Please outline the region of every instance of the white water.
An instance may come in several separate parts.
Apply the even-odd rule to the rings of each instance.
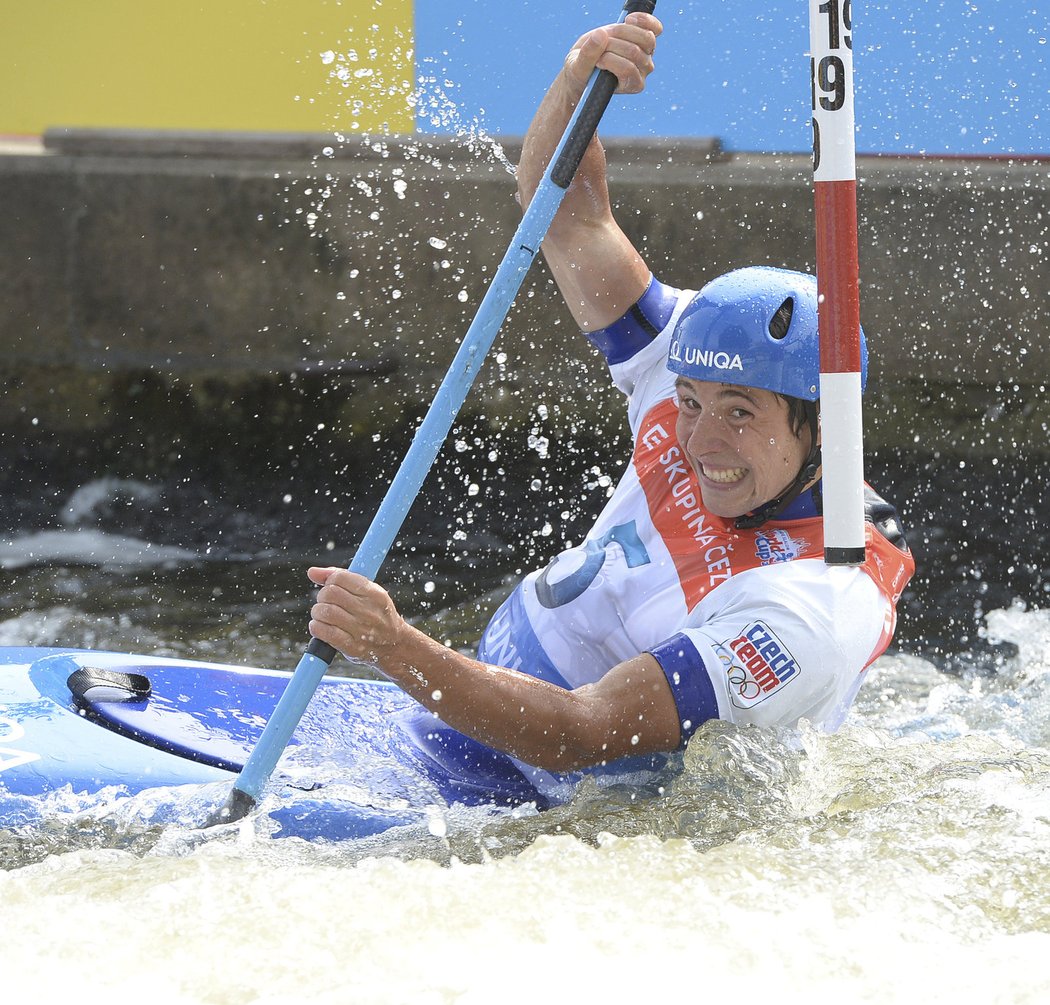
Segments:
[[[161,493],[159,489],[139,481],[106,477],[90,481],[72,493],[58,515],[62,528],[16,534],[0,539],[0,571],[59,565],[89,565],[112,571],[123,571],[156,567],[167,567],[197,561],[200,556],[190,549],[146,541],[130,535],[103,531],[94,525],[97,519],[117,504],[148,505],[155,503]]]
[[[4,877],[3,897],[10,919],[4,946],[6,989],[40,1001],[85,991],[153,1002],[535,1002],[537,995],[557,1001],[645,1002],[670,993],[702,999],[721,992],[769,997],[782,1002],[871,1001],[1041,1002],[1047,991],[1047,933],[1011,932],[976,908],[954,902],[961,889],[921,861],[870,860],[863,843],[840,837],[839,846],[787,850],[767,842],[745,842],[699,855],[686,841],[604,838],[596,849],[570,837],[544,838],[514,857],[478,866],[371,858],[351,867],[211,847],[186,858],[135,859],[112,851],[64,856]]]
[[[260,838],[247,826],[212,841],[172,829],[142,848],[62,851],[0,874],[0,894],[7,920],[0,957],[9,1000],[47,1000],[88,990],[156,1002],[423,1002],[644,1001],[673,992],[700,999],[722,991],[788,1001],[1045,1003],[1050,987],[1050,612],[1010,610],[989,617],[992,633],[1020,645],[1020,656],[993,677],[948,678],[916,656],[884,657],[866,686],[850,723],[833,737],[804,731],[776,734],[711,725],[689,746],[686,771],[666,796],[651,803],[584,791],[574,806],[515,820],[486,821],[450,813],[446,832],[379,837],[370,844],[317,845]]]
[[[0,569],[7,570],[46,565],[59,561],[69,564],[97,565],[102,568],[116,570],[174,565],[198,560],[198,555],[190,550],[173,546],[155,544],[133,537],[83,528],[70,528],[61,530],[40,531],[0,542]]]
[[[328,845],[267,838],[248,823],[216,832],[136,829],[133,800],[53,832],[0,833],[0,896],[5,922],[0,948],[0,977],[7,1001],[53,1001],[91,993],[154,1003],[533,1003],[539,1000],[628,1003],[676,997],[703,1000],[722,994],[787,1002],[939,1002],[1020,1005],[1050,1001],[1050,611],[1013,609],[990,612],[984,634],[1016,644],[1018,656],[948,676],[917,655],[884,656],[873,671],[846,726],[833,737],[804,730],[771,734],[710,723],[691,741],[684,771],[660,799],[635,791],[585,788],[570,806],[506,819],[455,809],[423,826],[362,841]],[[135,564],[116,562],[113,536],[85,530],[99,546],[91,555],[58,541],[45,569],[12,561],[10,596],[25,602],[0,624],[0,645],[55,644],[190,655],[289,668],[294,663],[281,618],[250,623],[228,616],[231,596],[258,608],[259,569],[207,569],[187,584],[181,564],[143,579]],[[472,638],[480,612],[470,603],[434,622]],[[26,534],[7,547],[40,550]],[[154,559],[163,549],[151,544],[141,553]],[[221,585],[223,604],[209,603]]]

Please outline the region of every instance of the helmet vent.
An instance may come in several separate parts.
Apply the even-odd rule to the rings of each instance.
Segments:
[[[792,298],[788,296],[773,314],[768,326],[771,337],[778,340],[785,338],[789,330],[793,314],[794,303]]]

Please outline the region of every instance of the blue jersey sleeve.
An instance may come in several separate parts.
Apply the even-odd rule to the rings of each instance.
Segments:
[[[671,688],[680,719],[681,741],[683,746],[704,721],[719,717],[716,693],[703,659],[694,644],[687,635],[679,633],[649,650],[660,665]]]
[[[652,277],[646,290],[638,301],[618,320],[605,328],[586,333],[587,338],[605,357],[609,366],[621,363],[631,358],[651,343],[667,325],[677,304],[679,291],[664,284]]]

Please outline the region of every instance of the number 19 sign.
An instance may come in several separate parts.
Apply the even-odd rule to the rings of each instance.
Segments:
[[[859,308],[851,0],[810,0],[811,82],[819,329],[820,333],[823,482],[826,562],[837,565],[863,564],[865,557],[861,393],[862,389]]]
[[[852,26],[851,0],[810,0],[812,120],[815,181],[855,180]]]

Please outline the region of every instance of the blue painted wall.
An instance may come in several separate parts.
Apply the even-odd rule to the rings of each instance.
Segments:
[[[862,0],[853,5],[856,86],[857,148],[859,152],[954,154],[1050,154],[1050,0]],[[730,151],[809,151],[808,4],[803,0],[731,0],[685,4],[661,0],[656,9],[666,28],[658,49],[657,70],[642,98],[616,98],[602,126],[606,135],[718,136]],[[476,124],[495,136],[521,134],[572,41],[594,24],[616,20],[617,0],[570,2],[563,0],[415,0],[416,72],[427,80],[416,124],[424,132],[456,132]]]

